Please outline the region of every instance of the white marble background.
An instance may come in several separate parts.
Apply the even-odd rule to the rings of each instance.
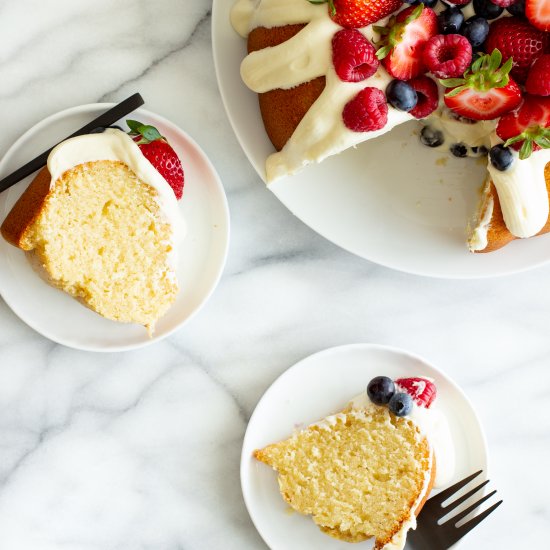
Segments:
[[[316,235],[295,218],[265,189],[241,152],[225,116],[215,80],[210,37],[211,6],[209,0],[48,0],[0,0],[0,152],[32,124],[61,109],[88,102],[120,100],[138,90],[145,96],[148,108],[169,118],[189,132],[204,147],[224,181],[232,213],[232,242],[225,276],[212,299],[191,324],[167,340],[140,351],[108,355],[79,352],[51,343],[25,326],[0,299],[0,549],[5,550],[173,550],[209,548],[266,548],[250,521],[241,497],[238,473],[240,450],[246,423],[258,399],[275,378],[297,360],[328,346],[356,342],[392,344],[423,355],[446,371],[462,386],[477,407],[489,440],[493,483],[506,503],[465,542],[464,549],[549,548],[550,521],[548,460],[550,453],[550,266],[520,275],[493,280],[462,282],[431,280],[393,272],[347,254]]]

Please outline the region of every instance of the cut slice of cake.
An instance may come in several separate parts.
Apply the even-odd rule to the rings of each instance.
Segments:
[[[257,459],[277,470],[279,486],[282,497],[296,511],[309,515],[322,531],[338,539],[349,542],[358,542],[374,537],[376,550],[392,544],[392,548],[402,548],[405,543],[406,532],[415,525],[415,518],[427,498],[433,484],[435,475],[435,461],[430,443],[412,420],[394,415],[388,408],[370,404],[360,409],[349,408],[338,414],[329,417],[293,435],[287,440],[270,445],[253,453]]]
[[[174,193],[166,181],[145,157],[136,143],[122,131],[111,129],[103,133],[76,137],[61,143],[50,154],[47,167],[39,173],[10,212],[1,227],[2,234],[7,241],[27,252],[33,264],[49,283],[61,289],[104,317],[117,321],[145,325],[151,334],[155,324],[177,298],[178,286],[175,270],[177,244],[184,234],[184,226]]]

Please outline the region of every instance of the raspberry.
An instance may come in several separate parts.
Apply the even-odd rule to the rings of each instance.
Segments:
[[[464,73],[472,61],[472,47],[469,41],[463,36],[456,34],[449,34],[447,35],[437,35],[431,38],[427,43],[424,49],[423,58],[424,63],[435,77],[443,79],[457,77]]]
[[[525,85],[526,91],[530,94],[541,96],[550,96],[550,54],[544,54],[535,61],[530,70]]]
[[[345,126],[352,131],[361,132],[374,131],[383,128],[387,122],[388,108],[385,97],[383,92],[377,88],[371,87],[367,87],[362,90],[351,100],[345,105],[342,115]]]
[[[415,107],[409,112],[417,119],[425,118],[438,108],[439,96],[437,84],[430,78],[424,75],[423,75],[407,82],[417,91],[418,101]]]
[[[335,70],[340,79],[347,82],[356,82],[361,81],[373,75],[378,68],[379,64],[374,46],[359,31],[352,29],[343,29],[335,34],[332,41],[332,57]]]
[[[519,0],[490,0],[492,3],[502,8],[506,8],[519,2]]]

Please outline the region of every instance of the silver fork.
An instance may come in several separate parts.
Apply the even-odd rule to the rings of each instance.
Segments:
[[[431,498],[427,501],[419,515],[416,530],[410,530],[407,537],[408,547],[417,550],[445,550],[449,548],[491,514],[503,501],[501,500],[457,528],[457,524],[495,494],[496,490],[486,495],[456,515],[448,519],[440,525],[439,521],[445,516],[465,502],[477,492],[489,483],[489,479],[485,481],[447,505],[443,506],[445,502],[483,472],[479,471],[462,480]]]

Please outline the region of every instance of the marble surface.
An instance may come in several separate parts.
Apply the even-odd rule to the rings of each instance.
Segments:
[[[225,183],[232,215],[232,240],[227,267],[219,288],[193,322],[167,340],[138,351],[119,354],[88,354],[53,344],[28,328],[0,301],[0,548],[10,550],[176,550],[195,548],[266,548],[249,519],[241,496],[238,469],[243,434],[254,405],[274,379],[297,360],[326,347],[353,342],[371,342],[394,345],[419,353],[451,375],[471,397],[485,428],[490,449],[492,482],[506,502],[464,542],[463,549],[548,548],[550,479],[545,464],[550,456],[550,386],[548,322],[550,266],[502,279],[463,282],[425,279],[391,271],[350,255],[322,239],[291,215],[259,181],[237,144],[223,110],[217,88],[211,52],[211,3],[207,0],[82,0],[78,1],[0,0],[0,109],[0,152],[28,127],[60,109],[97,101],[116,101],[140,90],[150,109],[173,120],[193,136],[209,155]]]

